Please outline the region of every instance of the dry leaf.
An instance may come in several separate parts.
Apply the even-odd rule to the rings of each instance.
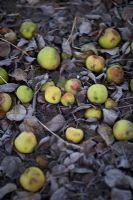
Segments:
[[[114,135],[113,137],[112,129],[106,124],[101,124],[100,126],[99,124],[97,131],[99,134],[103,139],[107,145],[111,145],[114,141]]]
[[[10,193],[16,190],[17,188],[16,184],[11,183],[7,183],[6,185],[0,188],[0,199],[4,199],[2,198],[9,193]]]
[[[117,118],[118,118],[119,114],[119,113],[113,110],[103,109],[103,119],[104,117],[103,121],[108,124],[111,125],[113,125]]]
[[[23,70],[19,68],[15,69],[15,70],[10,76],[14,77],[17,81],[25,81],[26,83],[27,79],[27,73]]]
[[[57,115],[50,120],[50,121],[45,124],[51,131],[55,132],[59,130],[63,127],[65,123],[65,119],[64,119],[63,115],[59,114]]]
[[[12,121],[21,121],[25,118],[26,114],[26,110],[24,106],[19,104],[20,105],[15,105],[13,108],[13,109],[6,113],[7,118]]]
[[[41,195],[38,193],[34,193],[23,191],[18,191],[15,193],[15,197],[14,195],[13,200],[41,200]]]
[[[8,84],[0,85],[0,92],[6,92],[10,93],[15,91],[18,86],[18,84],[12,83],[6,83]]]
[[[0,57],[7,57],[9,54],[11,49],[10,48],[10,44],[6,43],[7,42],[0,41]]]
[[[92,27],[90,22],[84,21],[83,21],[79,27],[79,31],[81,35],[85,34],[89,34],[92,30]]]

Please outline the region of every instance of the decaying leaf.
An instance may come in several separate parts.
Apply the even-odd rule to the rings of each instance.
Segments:
[[[79,27],[79,31],[81,35],[84,34],[88,34],[92,31],[92,27],[90,22],[88,21],[83,21]]]
[[[21,165],[22,167],[22,163],[20,159],[21,158],[19,158],[15,156],[6,156],[2,161],[0,166],[0,170],[6,174],[6,176],[12,179],[14,179],[18,176],[20,169]]]
[[[103,119],[104,117],[103,121],[108,124],[111,125],[113,125],[117,118],[118,118],[119,114],[119,113],[113,110],[103,109]]]
[[[4,199],[2,198],[9,193],[10,193],[16,190],[17,188],[16,184],[12,183],[7,183],[6,185],[1,188],[0,189],[0,199]]]
[[[25,118],[26,114],[26,110],[24,106],[19,104],[20,105],[15,105],[13,108],[13,109],[6,113],[7,118],[12,121],[21,121]]]
[[[35,194],[30,192],[22,191],[18,191],[15,193],[15,197],[14,195],[13,200],[41,200],[41,195],[39,193],[35,193]]]
[[[0,85],[0,92],[6,92],[10,93],[15,91],[18,86],[18,84],[12,83],[7,83],[3,85]]]
[[[14,77],[17,81],[25,81],[26,83],[27,79],[27,73],[23,70],[19,68],[15,69],[15,70],[10,76]]]
[[[65,123],[65,119],[64,119],[63,115],[59,114],[57,115],[50,120],[50,121],[45,124],[51,131],[55,132],[59,130],[63,127]]]
[[[132,194],[130,190],[126,190],[115,188],[113,188],[111,194],[111,200],[117,200],[119,199],[124,200],[132,200]]]
[[[110,127],[106,124],[101,124],[100,126],[99,124],[97,131],[103,139],[107,145],[111,145],[114,141],[114,138],[111,127]]]
[[[107,171],[106,172],[105,181],[108,186],[112,188],[114,187],[118,187],[129,188],[133,189],[133,178],[124,174],[121,170],[117,169],[111,169]]]
[[[10,48],[10,44],[6,43],[7,42],[0,41],[0,57],[7,57],[9,54],[11,49]]]
[[[63,52],[71,56],[72,54],[72,52],[69,41],[64,38],[63,40],[62,47]]]
[[[24,120],[19,126],[19,129],[22,131],[29,131],[37,133],[35,134],[39,134],[43,132],[44,132],[42,125],[41,127],[40,124],[38,122],[37,118],[33,116],[27,116]]]

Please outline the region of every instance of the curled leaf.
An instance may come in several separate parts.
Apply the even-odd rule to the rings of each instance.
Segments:
[[[12,110],[6,113],[7,118],[12,121],[20,121],[24,119],[26,115],[26,110],[24,106],[19,104],[20,105],[15,105]]]

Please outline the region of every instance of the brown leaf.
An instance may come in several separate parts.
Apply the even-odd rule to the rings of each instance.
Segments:
[[[26,115],[26,110],[24,106],[19,104],[20,105],[15,105],[13,108],[13,109],[6,113],[7,118],[12,121],[20,121],[24,119]]]
[[[10,93],[15,91],[18,86],[18,84],[12,83],[6,83],[8,84],[0,85],[0,92],[6,92]]]
[[[35,193],[35,194],[30,192],[22,191],[18,191],[15,193],[15,197],[14,195],[13,200],[41,200],[41,195],[39,193]]]
[[[63,115],[59,114],[57,115],[50,120],[50,121],[45,124],[51,131],[55,132],[59,130],[63,127],[65,123],[65,119],[64,119]]]
[[[9,55],[11,48],[10,50],[10,45],[8,43],[1,41],[0,42],[0,57],[7,57]]]
[[[114,141],[114,137],[112,131],[112,129],[106,124],[101,124],[100,126],[99,124],[97,131],[103,139],[107,145],[111,145]]]
[[[25,81],[26,83],[27,79],[27,73],[23,70],[19,68],[15,69],[15,70],[10,76],[14,77],[17,81]]]
[[[17,188],[16,184],[12,183],[7,183],[6,185],[1,188],[0,189],[0,199],[4,199],[2,198],[9,193],[10,193],[16,190]]]

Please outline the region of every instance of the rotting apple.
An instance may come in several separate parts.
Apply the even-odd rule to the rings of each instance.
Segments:
[[[53,86],[49,86],[49,88],[48,86],[44,92],[44,97],[46,101],[52,104],[56,104],[60,102],[61,96],[61,91],[59,87]]]
[[[117,64],[114,64],[112,65],[107,68],[106,74],[106,78],[108,82],[112,82],[116,84],[119,84],[123,82],[124,76],[124,72],[121,66]]]
[[[86,65],[87,69],[89,69],[91,71],[98,73],[102,71],[104,67],[105,63],[105,61],[103,57],[95,55],[90,55],[92,56],[87,57],[86,61]]]
[[[114,48],[119,44],[121,40],[121,36],[120,36],[119,32],[112,28],[108,28],[104,31],[103,35],[100,36],[99,41],[99,45],[104,48],[106,49],[110,49]]]
[[[76,79],[70,79],[66,81],[65,86],[66,87],[64,87],[66,92],[69,92],[73,94],[74,95],[78,94],[77,93],[81,88],[81,84],[80,80]]]
[[[30,192],[36,192],[40,190],[44,185],[46,181],[46,180],[45,176],[43,172],[40,168],[36,167],[32,167],[34,166],[27,168],[26,169],[21,175],[19,181],[21,186],[25,189]]]
[[[24,131],[22,132],[16,137],[14,141],[14,145],[17,151],[21,152],[22,153],[32,153],[34,149],[37,144],[37,140],[35,134],[31,132]]]
[[[65,106],[70,106],[74,104],[75,100],[75,98],[73,94],[69,92],[66,92],[61,98],[61,103]]]

